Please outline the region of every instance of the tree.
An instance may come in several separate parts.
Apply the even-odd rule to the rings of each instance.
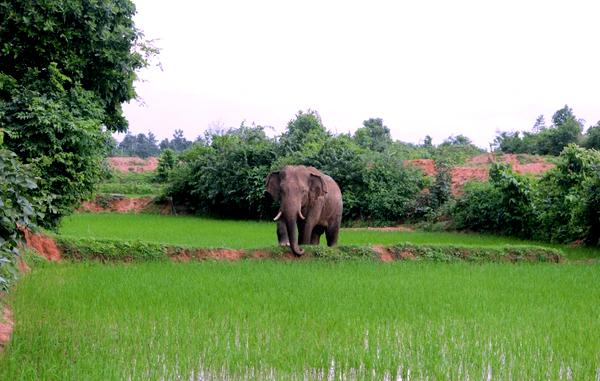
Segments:
[[[83,1],[75,0],[56,0],[43,2],[19,0],[0,0],[0,123],[6,131],[5,145],[16,153],[23,163],[32,165],[32,172],[44,175],[36,191],[42,194],[55,196],[42,223],[47,226],[55,226],[63,215],[70,213],[82,199],[90,195],[101,174],[101,163],[108,150],[108,131],[126,131],[127,123],[122,114],[121,103],[136,97],[133,85],[135,71],[147,65],[147,59],[157,51],[143,41],[141,33],[131,20],[136,8],[130,0]]]
[[[432,141],[432,137],[430,135],[426,135],[423,141],[423,142],[422,146],[426,148],[431,148],[433,146]]]
[[[546,124],[545,119],[543,115],[539,115],[536,119],[536,122],[534,123],[533,130],[534,133],[538,133],[543,130],[546,129]]]
[[[156,172],[156,180],[160,182],[165,182],[168,178],[170,173],[175,167],[177,160],[175,152],[167,147],[161,154],[159,158],[157,167]]]
[[[135,26],[132,18],[135,13],[135,5],[129,0],[84,1],[74,0],[58,0],[42,2],[35,2],[24,0],[1,0],[0,39],[2,46],[0,53],[0,72],[10,76],[20,83],[30,82],[26,79],[35,73],[43,73],[52,64],[56,65],[56,70],[69,79],[68,88],[80,85],[82,89],[92,92],[103,110],[102,124],[114,131],[126,131],[127,123],[122,114],[121,104],[134,98],[136,94],[133,85],[136,76],[135,72],[148,64],[147,58],[158,51],[143,40],[143,35]]]
[[[598,150],[600,150],[600,120],[596,125],[589,127],[585,135],[584,143],[584,147],[588,148],[592,148]]]
[[[295,119],[288,121],[287,130],[280,137],[279,142],[284,155],[296,152],[318,151],[324,142],[330,136],[323,125],[318,112],[309,109],[307,112],[300,111],[296,114]]]
[[[123,140],[118,146],[119,153],[125,156],[137,156],[142,158],[146,158],[152,156],[157,156],[160,151],[156,143],[155,135],[150,131],[147,136],[142,133],[135,135],[128,133]]]
[[[380,118],[371,118],[364,121],[363,126],[356,131],[354,135],[354,139],[359,146],[373,151],[382,152],[386,150],[392,142],[389,128],[383,125],[383,120]]]
[[[173,139],[170,142],[170,148],[174,150],[176,152],[181,152],[190,147],[192,143],[192,142],[187,140],[184,136],[183,134],[183,130],[179,129],[176,129],[173,135]]]

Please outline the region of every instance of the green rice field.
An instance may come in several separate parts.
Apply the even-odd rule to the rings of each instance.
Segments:
[[[17,323],[13,338],[0,359],[0,379],[5,380],[436,380],[599,380],[600,369],[600,265],[571,264],[556,265],[546,264],[442,264],[429,262],[381,264],[367,261],[331,262],[317,260],[286,263],[278,261],[200,262],[183,264],[151,263],[108,265],[93,263],[49,264],[36,269],[20,281],[10,299]]]
[[[276,245],[275,222],[262,222],[219,220],[188,216],[166,216],[150,214],[121,214],[111,213],[89,214],[84,213],[70,216],[64,219],[59,233],[64,236],[124,240],[136,240],[193,247],[244,249],[267,247]],[[567,257],[574,259],[600,259],[600,250],[591,248],[573,248],[566,246],[520,240],[514,238],[489,235],[441,232],[418,232],[380,231],[364,229],[341,229],[339,245],[371,245],[375,244],[388,245],[404,242],[416,244],[442,244],[481,246],[522,245],[536,245],[561,249]]]

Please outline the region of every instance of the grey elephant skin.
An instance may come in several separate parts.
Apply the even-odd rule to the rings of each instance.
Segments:
[[[328,246],[336,245],[338,239],[343,207],[342,196],[339,186],[332,178],[313,167],[301,166],[286,166],[280,170],[270,173],[266,179],[266,190],[275,201],[280,201],[281,206],[279,212],[275,218],[277,222],[277,237],[280,245],[289,245],[296,256],[304,255],[304,251],[299,245],[309,244],[319,245],[321,234],[325,233]]]

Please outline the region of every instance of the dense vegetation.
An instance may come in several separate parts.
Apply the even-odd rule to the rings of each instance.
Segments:
[[[0,379],[81,379],[92,380],[125,379],[137,380],[160,379],[246,380],[263,379],[289,380],[322,379],[340,380],[365,379],[511,379],[528,380],[551,379],[594,380],[598,376],[600,345],[600,304],[592,302],[600,298],[598,267],[584,264],[546,265],[399,263],[384,265],[367,261],[302,261],[289,263],[272,261],[242,261],[234,263],[212,262],[178,264],[159,262],[108,266],[93,263],[49,265],[23,279],[11,300],[18,325],[0,361]]]
[[[147,65],[149,57],[156,53],[155,49],[143,41],[141,33],[133,24],[134,4],[128,0],[89,1],[63,0],[40,2],[17,0],[0,0],[0,287],[4,289],[14,269],[21,229],[35,224],[54,229],[63,216],[71,213],[81,200],[91,196],[95,185],[101,178],[104,158],[108,152],[109,131],[126,131],[127,123],[122,113],[121,104],[135,97],[134,85],[135,71]]]
[[[187,140],[183,134],[183,130],[176,129],[171,140],[167,138],[158,143],[155,136],[152,132],[148,132],[148,134],[140,133],[136,135],[129,133],[124,137],[122,141],[118,143],[113,139],[111,142],[112,146],[111,156],[135,156],[145,158],[152,156],[157,156],[166,150],[172,150],[176,152],[181,152],[187,149],[192,145],[192,141]],[[196,140],[200,142],[200,138]]]
[[[429,139],[424,145],[413,145],[391,140],[390,132],[381,119],[369,119],[352,135],[331,135],[323,125],[317,112],[300,112],[288,123],[286,131],[280,136],[273,138],[268,137],[261,126],[247,126],[243,124],[237,128],[210,135],[196,143],[180,154],[178,164],[168,174],[167,194],[177,202],[185,204],[192,210],[200,213],[241,218],[266,218],[274,215],[273,202],[264,196],[264,180],[270,171],[278,169],[287,164],[298,164],[314,166],[332,176],[342,188],[344,202],[344,218],[348,220],[368,220],[380,223],[405,220],[420,207],[417,203],[418,196],[428,183],[420,171],[405,166],[402,160],[416,158],[444,158],[446,162],[457,163],[476,153],[483,152],[463,136],[452,137],[438,146],[432,145]],[[161,176],[166,178],[165,171],[161,170]]]
[[[452,213],[457,228],[483,232],[491,232],[555,242],[565,242],[580,241],[596,246],[600,244],[600,152],[579,147],[575,145],[568,145],[559,157],[556,167],[545,174],[538,180],[515,174],[507,164],[494,164],[490,170],[490,183],[472,184],[457,201]]]
[[[108,151],[109,131],[126,131],[127,123],[122,113],[121,104],[135,97],[133,85],[136,70],[148,65],[147,57],[157,51],[143,41],[141,33],[133,24],[132,18],[136,8],[130,0],[91,1],[59,0],[48,2],[14,1],[0,1],[0,125],[4,130],[6,148],[14,152],[23,163],[29,164],[33,174],[39,176],[38,187],[29,192],[51,201],[40,224],[49,227],[56,226],[61,217],[72,212],[82,199],[90,196],[101,175],[102,161]]]
[[[28,166],[23,165],[14,153],[3,148],[3,135],[0,129],[0,290],[6,291],[11,281],[16,278],[16,257],[19,253],[18,245],[21,232],[19,228],[32,227],[39,217],[43,217],[43,200],[31,198],[30,192],[37,188],[37,179],[32,176]]]
[[[496,149],[504,153],[522,153],[558,156],[566,146],[570,144],[577,144],[586,148],[591,148],[600,149],[600,122],[593,126],[590,126],[585,134],[582,134],[583,130],[584,121],[575,116],[572,109],[566,105],[561,109],[556,111],[552,118],[552,124],[547,126],[543,115],[538,116],[532,130],[521,132],[517,131],[511,132],[500,132],[494,142]]]

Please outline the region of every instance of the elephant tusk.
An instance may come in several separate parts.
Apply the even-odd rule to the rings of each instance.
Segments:
[[[282,213],[280,210],[279,212],[273,220],[273,221],[277,221],[281,217]]]
[[[299,215],[302,220],[305,220],[305,217],[303,216],[301,211],[299,209]]]

